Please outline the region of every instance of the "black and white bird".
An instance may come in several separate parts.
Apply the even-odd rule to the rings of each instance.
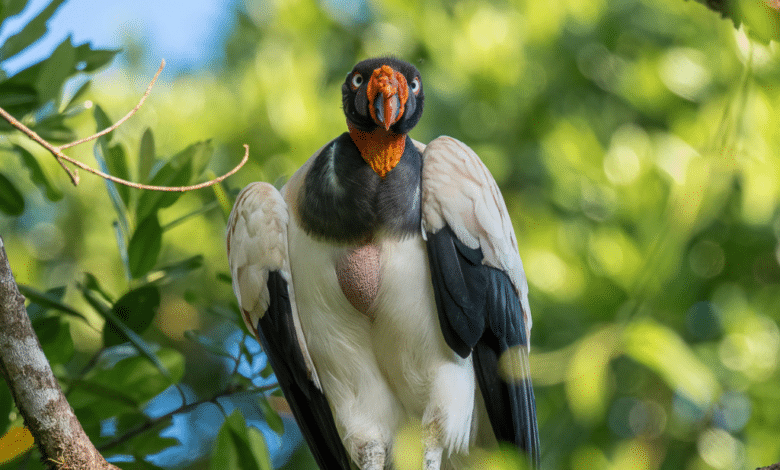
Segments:
[[[239,194],[227,225],[227,247],[234,291],[248,327],[259,338],[292,411],[321,469],[393,469],[392,448],[397,431],[411,418],[421,421],[424,470],[460,468],[462,458],[473,447],[492,448],[500,441],[513,444],[526,454],[529,469],[539,467],[539,446],[533,390],[529,374],[528,357],[531,322],[527,283],[509,215],[493,177],[471,148],[451,137],[439,137],[425,146],[406,135],[422,117],[424,94],[420,73],[413,65],[395,58],[374,58],[357,63],[341,87],[348,130],[317,151],[290,179],[280,192],[268,183],[252,183]]]

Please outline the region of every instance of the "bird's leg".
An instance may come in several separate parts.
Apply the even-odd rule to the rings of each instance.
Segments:
[[[383,470],[384,468],[386,453],[386,449],[384,443],[378,440],[372,440],[367,442],[358,449],[358,455],[359,465],[361,470]]]
[[[439,428],[438,420],[434,419],[423,426],[423,470],[440,470],[443,451],[443,447],[441,441],[441,432]]]

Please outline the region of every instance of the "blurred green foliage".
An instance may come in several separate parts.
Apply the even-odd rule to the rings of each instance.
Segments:
[[[462,139],[480,155],[500,184],[513,220],[530,286],[533,315],[532,362],[545,469],[751,469],[780,461],[779,291],[780,185],[780,50],[764,33],[774,23],[735,25],[698,3],[679,0],[460,1],[284,1],[246,0],[227,42],[224,63],[201,74],[167,78],[133,119],[94,146],[74,149],[72,155],[138,181],[174,184],[228,171],[239,159],[243,142],[251,146],[251,162],[221,188],[173,196],[128,190],[86,175],[78,188],[71,188],[54,160],[17,134],[4,134],[0,143],[0,175],[14,186],[0,183],[0,226],[16,277],[41,315],[36,327],[59,376],[82,402],[80,417],[94,425],[112,402],[78,392],[81,380],[111,388],[116,368],[144,376],[143,387],[121,396],[120,432],[144,422],[138,407],[166,385],[180,381],[208,398],[235,379],[218,360],[220,344],[204,336],[232,317],[233,297],[224,275],[227,269],[223,238],[226,208],[237,190],[252,181],[284,182],[316,149],[346,130],[340,107],[340,84],[354,63],[368,56],[392,53],[415,63],[425,78],[426,110],[412,137],[424,142],[443,134]],[[68,65],[49,76],[47,61],[0,83],[0,103],[51,140],[85,135],[133,107],[146,84],[127,80],[141,70],[108,74],[67,100],[57,91],[81,60],[87,73],[111,58],[112,51],[94,51],[65,41],[49,60]],[[241,432],[241,417],[229,416],[213,451],[231,462],[253,455],[253,466],[268,463],[253,431]],[[117,342],[121,359],[104,366],[94,354]],[[159,441],[121,450],[136,455],[169,444]],[[13,44],[0,48],[3,54],[20,48]],[[57,86],[40,77],[56,77]],[[8,401],[0,395],[0,412]]]

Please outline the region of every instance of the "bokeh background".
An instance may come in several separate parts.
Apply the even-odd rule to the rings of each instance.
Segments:
[[[45,116],[65,113],[51,139],[63,141],[93,133],[103,110],[113,122],[136,104],[163,57],[169,63],[145,106],[107,141],[82,145],[68,153],[96,167],[100,162],[139,181],[188,168],[183,180],[199,182],[233,167],[249,143],[251,162],[215,190],[201,190],[155,206],[157,226],[146,224],[148,198],[85,174],[76,189],[50,156],[10,129],[0,134],[0,170],[24,198],[23,212],[0,214],[0,228],[16,279],[35,297],[28,308],[56,373],[93,440],[123,468],[315,468],[273,387],[273,378],[258,347],[238,320],[227,274],[224,234],[226,213],[238,189],[255,179],[280,184],[319,147],[345,130],[339,87],[355,61],[389,53],[413,62],[423,74],[427,109],[411,137],[424,142],[445,134],[463,140],[480,155],[500,185],[512,218],[530,287],[533,323],[531,360],[545,469],[751,469],[780,461],[779,307],[780,171],[780,50],[696,2],[679,0],[451,1],[356,0],[112,1],[69,0],[53,14],[42,40],[14,57],[1,57],[5,80],[50,55],[63,40],[121,51],[98,72],[75,71],[52,101],[27,113],[27,122],[45,127]],[[41,468],[4,389],[0,385],[0,425],[1,468]],[[2,22],[0,44],[48,4],[31,0],[20,15]],[[123,320],[142,340],[132,342],[105,311],[121,314],[124,307],[144,312]],[[35,179],[15,144],[31,152],[49,183]],[[133,264],[133,250],[156,253],[151,266]],[[182,161],[195,155],[204,161],[192,168]]]

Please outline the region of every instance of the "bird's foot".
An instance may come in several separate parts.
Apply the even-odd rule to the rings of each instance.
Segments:
[[[437,447],[426,447],[424,451],[423,470],[440,470],[443,451],[443,447],[439,446]]]
[[[423,462],[423,470],[440,470],[443,452],[443,447],[441,443],[441,433],[438,425],[438,421],[435,419],[428,424],[424,426],[423,435],[423,445],[424,449]]]
[[[362,470],[383,470],[385,462],[386,452],[385,446],[383,442],[376,440],[367,442],[358,449],[358,457],[360,468]]]

